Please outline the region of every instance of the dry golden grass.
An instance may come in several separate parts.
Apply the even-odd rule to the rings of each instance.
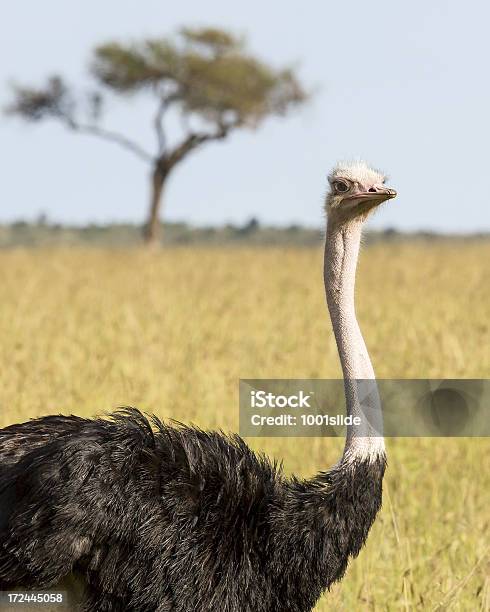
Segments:
[[[83,250],[7,251],[0,253],[1,306],[0,311],[0,426],[48,413],[58,412],[90,415],[130,404],[165,417],[233,431],[237,426],[238,378],[270,377],[315,378],[340,376],[340,368],[324,302],[320,251],[315,249],[173,249],[157,253]],[[425,610],[490,611],[490,560],[488,538],[490,526],[490,444],[488,440],[398,439],[388,441],[389,462],[383,510],[371,533],[368,543],[345,577],[319,605],[317,610]],[[379,245],[364,250],[358,275],[358,314],[379,377],[488,377],[490,373],[489,272],[490,244]],[[284,460],[285,470],[309,475],[334,463],[342,449],[341,439],[263,439],[252,441],[253,446]]]

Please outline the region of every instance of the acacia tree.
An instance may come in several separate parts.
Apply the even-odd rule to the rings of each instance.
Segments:
[[[14,98],[6,111],[32,122],[37,122],[48,118],[57,120],[73,132],[89,134],[118,144],[151,165],[151,194],[149,211],[144,233],[147,243],[156,243],[159,238],[159,215],[165,183],[172,171],[186,156],[206,143],[224,139],[234,130],[240,128],[257,128],[267,116],[283,115],[306,99],[306,94],[291,68],[276,70],[248,53],[243,40],[221,29],[192,29],[184,28],[173,38],[149,39],[134,44],[108,43],[94,48],[89,70],[96,83],[96,88],[80,97],[58,76],[50,77],[42,88],[14,86]],[[105,128],[101,121],[108,92],[124,96],[141,92],[152,96],[155,101],[153,124],[156,136],[156,150],[152,153],[124,135]],[[163,122],[170,111],[180,114],[181,132],[169,142]],[[90,101],[88,114],[84,101]]]

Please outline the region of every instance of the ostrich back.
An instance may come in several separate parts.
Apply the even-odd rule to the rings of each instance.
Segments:
[[[309,481],[286,478],[275,463],[251,451],[242,439],[179,425],[169,426],[131,409],[114,414],[112,420],[90,420],[77,417],[47,417],[0,430],[0,587],[48,588],[74,575],[84,584],[83,611],[135,611],[303,612],[312,609],[323,591],[343,576],[349,557],[358,554],[381,503],[381,482],[385,461],[358,464],[324,473]]]

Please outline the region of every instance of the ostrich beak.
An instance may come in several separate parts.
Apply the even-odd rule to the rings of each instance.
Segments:
[[[346,210],[354,211],[357,214],[366,214],[378,207],[382,203],[397,196],[397,192],[395,190],[384,186],[379,186],[377,187],[371,187],[372,191],[362,191],[349,195],[344,198],[344,205]]]
[[[397,194],[396,190],[384,186],[382,187],[372,187],[373,191],[365,191],[356,193],[346,197],[345,199],[348,200],[364,201],[368,200],[372,205],[376,205],[381,203],[387,200],[395,198]]]

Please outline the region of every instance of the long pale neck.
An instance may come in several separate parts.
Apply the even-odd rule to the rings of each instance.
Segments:
[[[382,420],[381,405],[372,365],[355,315],[355,277],[361,237],[362,223],[359,219],[345,224],[339,224],[328,222],[325,248],[324,273],[326,296],[343,372],[347,414],[353,417],[359,417],[361,422],[348,425],[346,443],[342,461],[374,459],[384,452],[384,443],[382,435]]]

